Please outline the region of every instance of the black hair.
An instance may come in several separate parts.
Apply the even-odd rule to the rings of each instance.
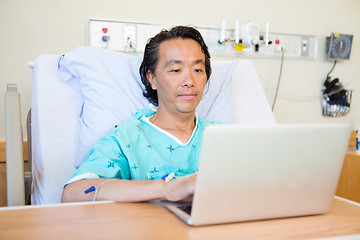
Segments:
[[[149,101],[155,105],[158,105],[158,98],[157,91],[152,88],[146,76],[149,71],[154,75],[158,61],[159,55],[159,48],[160,44],[164,41],[178,38],[183,39],[192,39],[196,41],[200,45],[203,52],[205,56],[205,71],[207,76],[207,80],[209,79],[212,71],[211,67],[210,58],[210,54],[203,38],[198,30],[192,27],[184,26],[177,26],[167,30],[163,30],[154,37],[149,39],[145,47],[144,55],[143,60],[139,69],[141,80],[145,87],[143,94]]]

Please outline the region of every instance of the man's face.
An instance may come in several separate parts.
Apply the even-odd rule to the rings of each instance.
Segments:
[[[166,109],[168,113],[176,114],[177,113],[194,113],[196,108],[202,97],[205,84],[207,80],[207,76],[205,70],[205,57],[201,50],[201,46],[195,41],[191,39],[173,39],[162,42],[159,46],[159,57],[155,73],[155,75],[148,73],[147,76],[153,89],[157,91],[160,111],[160,108]]]

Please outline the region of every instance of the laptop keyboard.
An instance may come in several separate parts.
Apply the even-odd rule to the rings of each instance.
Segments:
[[[191,213],[192,205],[181,205],[183,206],[178,206],[176,207],[183,211],[190,215],[191,215]]]

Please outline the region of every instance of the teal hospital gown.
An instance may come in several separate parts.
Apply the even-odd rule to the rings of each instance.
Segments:
[[[219,122],[210,122],[196,117],[196,125],[192,135],[187,143],[183,143],[171,134],[159,128],[148,120],[155,112],[148,110],[140,110],[128,121],[113,128],[108,135],[99,140],[90,151],[87,161],[83,162],[68,183],[87,178],[113,178],[139,180],[154,180],[162,178],[165,175],[174,172],[176,177],[187,175],[197,171],[201,144],[202,135],[206,126]]]

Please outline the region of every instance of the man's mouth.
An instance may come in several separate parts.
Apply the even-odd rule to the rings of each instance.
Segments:
[[[198,95],[195,93],[183,93],[179,94],[179,98],[180,97],[184,99],[189,99],[189,100],[194,98]]]

